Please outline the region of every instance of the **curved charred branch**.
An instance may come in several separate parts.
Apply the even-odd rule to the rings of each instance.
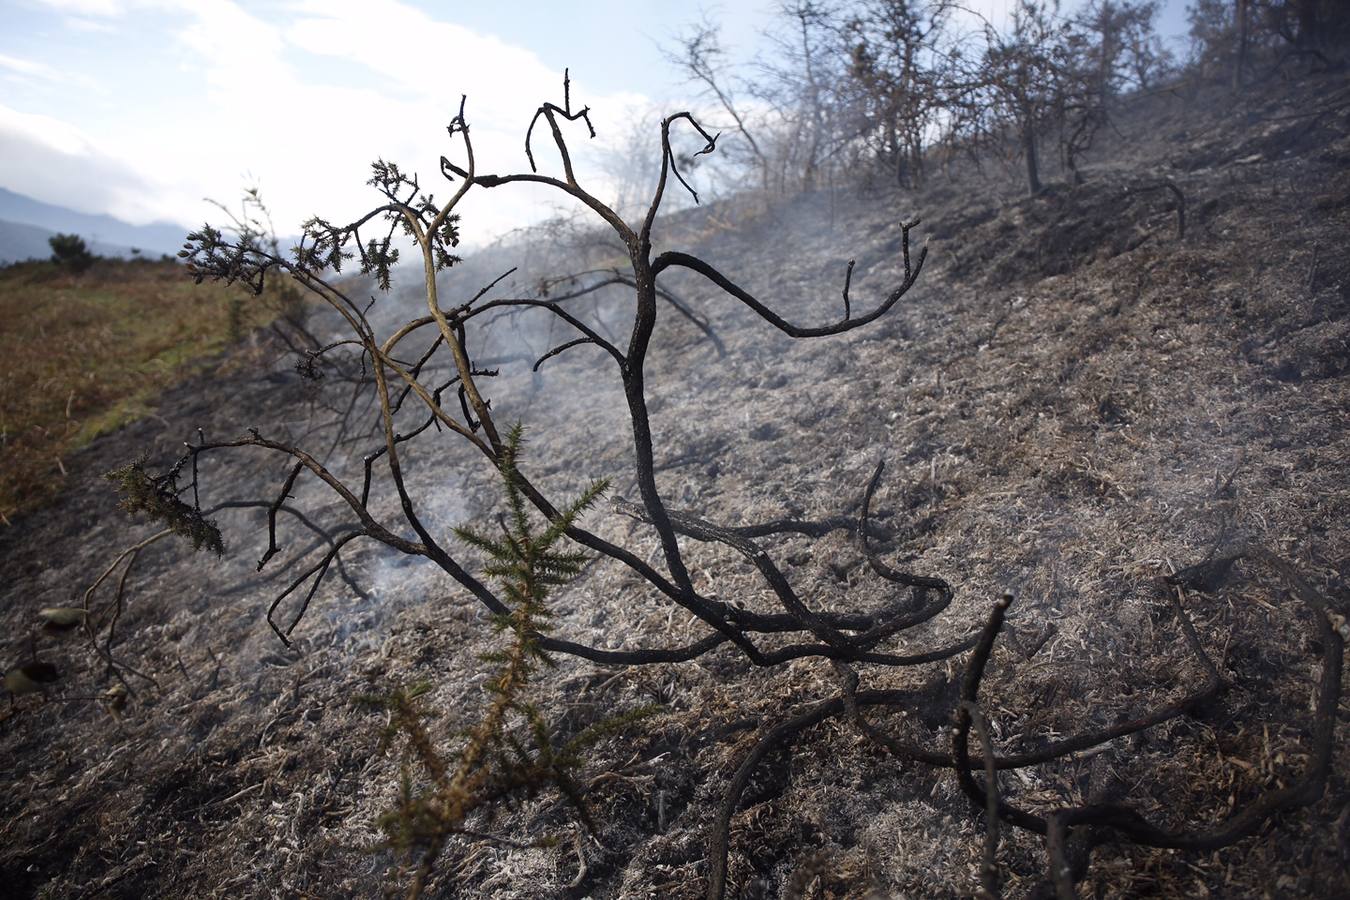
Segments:
[[[741,797],[755,771],[766,756],[781,744],[785,744],[807,729],[845,711],[845,701],[840,697],[814,704],[808,710],[773,727],[761,737],[735,772],[720,805],[710,837],[707,854],[709,869],[708,885],[706,895],[709,900],[721,900],[725,895],[731,820],[737,811]],[[887,700],[898,704],[911,703],[915,700],[914,692],[887,692]]]
[[[547,120],[562,161],[567,182],[575,187],[576,181],[569,152],[560,130],[556,117],[561,116],[568,121],[584,120],[592,139],[596,137],[596,133],[589,117],[589,107],[584,107],[574,113],[571,109],[570,94],[570,70],[564,69],[564,106],[560,108],[552,103],[546,102],[539,107],[527,128],[525,140],[525,152],[532,172],[538,171],[531,145],[533,128],[541,116]]]
[[[777,665],[795,659],[817,657],[831,660],[899,667],[922,665],[949,659],[971,648],[977,640],[973,636],[931,651],[913,654],[899,654],[868,651],[851,647],[839,648],[825,644],[792,645],[763,653],[758,665],[765,666]],[[860,644],[864,644],[863,635],[856,640]]]
[[[740,799],[754,772],[766,755],[779,745],[793,738],[798,734],[828,717],[830,702],[826,701],[798,716],[774,727],[763,736],[737,770],[718,810],[718,816],[710,836],[708,852],[709,872],[707,895],[708,900],[721,900],[725,895],[731,820],[737,810]]]
[[[1259,560],[1276,571],[1306,608],[1315,626],[1316,644],[1321,650],[1321,675],[1314,695],[1311,757],[1302,774],[1289,786],[1268,791],[1212,827],[1190,831],[1173,831],[1153,825],[1132,808],[1119,803],[1099,804],[1059,810],[1045,818],[999,802],[999,814],[1012,824],[1050,837],[1051,880],[1059,896],[1073,896],[1073,886],[1066,872],[1064,847],[1071,828],[1093,825],[1097,832],[1089,832],[1088,849],[1116,835],[1146,846],[1204,852],[1229,846],[1259,830],[1271,817],[1286,810],[1315,803],[1323,795],[1330,772],[1344,658],[1344,641],[1329,620],[1330,604],[1283,559],[1261,548],[1250,548],[1242,554]],[[958,711],[953,750],[962,787],[977,805],[985,805],[990,798],[969,774],[968,738],[972,720],[964,708]],[[963,701],[974,702],[992,644],[1002,617],[997,608],[967,671],[962,691]]]
[[[986,833],[980,877],[983,890],[989,900],[997,900],[1001,891],[1001,882],[997,859],[999,840],[999,796],[993,746],[988,726],[976,703],[964,702],[960,705],[970,720],[981,746],[984,763],[985,786],[987,797],[985,809],[986,821]]]
[[[836,531],[855,532],[859,526],[858,519],[842,515],[813,520],[790,518],[775,519],[764,522],[741,526],[722,526],[726,531],[744,538],[763,538],[793,533],[811,537],[821,537]],[[880,540],[890,540],[896,537],[896,530],[869,520],[864,526],[871,537]],[[661,469],[676,468],[676,463],[669,462],[662,464]]]
[[[662,157],[658,181],[641,228],[636,245],[630,243],[630,249],[649,248],[651,232],[657,213],[663,200],[667,184],[668,174],[673,173],[678,181],[690,194],[696,203],[700,200],[697,194],[678,171],[670,140],[670,129],[673,124],[680,121],[686,121],[705,142],[704,147],[693,155],[697,156],[712,153],[716,148],[716,140],[721,135],[711,135],[688,110],[666,117],[661,124],[661,135]]]
[[[464,385],[460,384],[457,388],[457,396],[464,421],[471,432],[477,432],[483,425],[484,420],[476,420],[469,408],[469,402]]]
[[[354,339],[341,339],[305,352],[305,357],[310,360],[316,361],[334,350],[348,346],[354,346],[360,348],[364,351],[365,345],[362,341]]]
[[[577,186],[555,178],[534,174],[515,174],[506,176],[492,175],[481,175],[474,178],[472,183],[485,188],[494,188],[518,183],[537,184],[552,187],[569,195],[581,202],[602,218],[619,234],[626,244],[630,246],[637,237],[618,214],[596,198]]]
[[[699,641],[681,647],[666,649],[603,650],[574,642],[545,636],[538,639],[539,646],[546,651],[563,653],[606,665],[647,665],[665,663],[686,662],[700,657],[728,641],[727,636],[720,634],[712,634]]]
[[[670,166],[670,171],[691,196],[697,205],[699,198],[697,193],[688,183],[679,171],[676,158],[669,144],[668,134],[663,134],[664,150]],[[716,139],[721,135],[710,135],[693,117],[685,112],[667,121],[673,121],[678,118],[688,120],[704,139],[706,143],[704,147],[695,152],[694,156],[709,154],[715,150]]]
[[[634,280],[624,275],[617,269],[605,269],[581,273],[544,283],[540,286],[545,292],[556,284],[575,281],[584,275],[603,273],[609,276],[601,280],[578,288],[561,295],[546,296],[553,302],[563,302],[593,293],[606,287],[618,285],[637,290],[637,285]],[[690,309],[686,303],[668,289],[656,286],[656,295],[667,302],[678,313],[697,327],[713,344],[720,358],[726,356],[726,347],[708,321]]]
[[[475,316],[494,309],[509,308],[538,308],[547,310],[573,328],[589,341],[602,349],[613,358],[622,370],[627,364],[624,354],[613,344],[601,336],[589,326],[560,306],[558,300],[541,300],[525,298],[511,298],[490,301],[465,314],[461,321],[467,321]]]
[[[909,257],[909,230],[919,223],[913,222],[903,226],[903,243],[905,262],[905,276],[901,285],[890,293],[879,305],[869,312],[852,319],[847,311],[844,319],[832,325],[816,326],[798,326],[786,320],[708,263],[699,258],[683,252],[673,251],[660,254],[651,264],[653,278],[672,266],[685,268],[702,275],[729,295],[738,300],[780,331],[794,338],[812,338],[840,334],[871,323],[887,313],[911,289],[921,270],[927,254],[927,246],[923,247],[911,265]]]
[[[265,565],[280,549],[277,543],[276,524],[276,516],[284,501],[291,498],[291,491],[304,466],[303,461],[297,461],[289,474],[275,500],[268,509],[268,530],[269,546],[257,563],[257,571],[261,572]],[[193,453],[194,465],[197,456]]]
[[[869,539],[872,531],[869,525],[871,514],[871,504],[884,471],[885,461],[880,459],[865,489],[857,529],[861,546],[870,566],[876,574],[886,580],[912,587],[937,591],[950,600],[953,594],[951,587],[945,580],[935,577],[915,575],[897,570],[880,560],[871,546]]]
[[[548,351],[537,359],[532,367],[531,372],[537,372],[544,362],[551,358],[558,356],[570,349],[574,347],[586,344],[595,344],[589,337],[583,337],[568,341]]]
[[[851,302],[850,293],[852,277],[856,262],[855,260],[849,260],[846,267],[846,272],[845,279],[842,291],[842,296],[844,307],[844,321],[848,321],[851,317]]]
[[[342,548],[356,538],[366,536],[364,532],[359,531],[344,535],[336,540],[333,545],[318,562],[292,581],[290,585],[276,597],[266,613],[267,623],[285,646],[291,647],[290,636],[303,618],[334,560],[338,558]],[[312,581],[309,589],[287,627],[283,631],[277,624],[273,616],[284,599],[312,577]]]
[[[733,533],[691,515],[666,511],[672,526],[679,532],[700,541],[720,543],[737,551],[754,565],[779,599],[786,611],[818,638],[836,649],[845,650],[850,647],[850,640],[804,604],[797,595],[786,578],[765,552],[749,539]],[[615,509],[650,522],[652,518],[647,511],[620,499],[615,499]]]

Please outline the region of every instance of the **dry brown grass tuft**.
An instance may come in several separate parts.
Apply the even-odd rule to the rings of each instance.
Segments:
[[[0,270],[0,415],[0,515],[6,520],[52,496],[65,480],[64,458],[99,435],[153,412],[155,395],[226,347],[230,324],[230,307],[240,290],[212,285],[193,286],[176,262],[102,260],[82,276],[69,275],[49,263],[24,263]],[[262,325],[273,316],[262,303],[244,303],[244,327]]]

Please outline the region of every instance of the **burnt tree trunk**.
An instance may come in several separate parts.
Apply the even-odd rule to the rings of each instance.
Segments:
[[[1034,125],[1029,116],[1021,128],[1023,148],[1027,170],[1029,194],[1035,196],[1041,192],[1042,186],[1039,176],[1036,138]]]

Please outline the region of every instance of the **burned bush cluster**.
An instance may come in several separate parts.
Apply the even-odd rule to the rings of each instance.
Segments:
[[[374,541],[410,557],[424,557],[485,608],[506,640],[505,649],[487,660],[493,698],[452,759],[424,723],[416,688],[379,698],[408,760],[398,805],[383,822],[394,846],[421,854],[410,891],[420,893],[449,835],[466,832],[466,816],[516,791],[554,787],[573,802],[579,822],[589,822],[584,794],[569,778],[586,740],[555,741],[548,711],[531,707],[527,693],[537,665],[564,654],[603,665],[670,666],[728,650],[763,668],[812,658],[828,665],[838,693],[762,731],[731,779],[708,839],[707,897],[726,895],[732,818],[759,765],[773,752],[823,720],[838,719],[900,762],[952,770],[988,830],[980,881],[986,896],[1000,896],[999,829],[1010,826],[1045,836],[1046,865],[1038,896],[1074,897],[1096,847],[1113,840],[1196,851],[1227,846],[1262,827],[1281,811],[1317,800],[1328,780],[1344,642],[1329,620],[1328,602],[1284,560],[1256,546],[1231,551],[1277,576],[1309,611],[1321,660],[1306,767],[1295,783],[1267,791],[1207,830],[1173,830],[1147,820],[1127,804],[1097,800],[1038,812],[1020,806],[998,783],[998,772],[1054,762],[1185,715],[1213,699],[1225,685],[1177,596],[1204,587],[1181,578],[1168,591],[1182,640],[1205,677],[1200,686],[1144,714],[1056,739],[1022,754],[996,754],[981,686],[1013,596],[992,600],[984,627],[960,640],[912,653],[894,650],[897,640],[949,610],[957,591],[944,578],[897,569],[875,548],[871,509],[885,468],[859,487],[861,514],[818,522],[790,520],[733,528],[672,507],[657,485],[647,365],[666,307],[689,314],[662,285],[662,276],[679,269],[701,279],[770,328],[797,340],[820,339],[867,327],[894,309],[920,279],[928,251],[910,246],[917,221],[899,225],[900,282],[866,305],[853,298],[853,262],[845,270],[840,313],[822,325],[793,322],[700,256],[653,248],[652,230],[669,191],[689,187],[671,133],[688,128],[712,154],[719,138],[686,111],[662,119],[659,178],[640,218],[632,224],[584,186],[573,165],[565,128],[581,123],[591,130],[587,108],[574,108],[566,77],[562,105],[544,102],[525,133],[530,171],[504,175],[483,173],[475,156],[464,101],[446,130],[459,151],[440,158],[439,173],[450,184],[450,198],[437,201],[416,176],[381,160],[370,181],[382,200],[354,223],[308,222],[301,243],[288,255],[245,222],[226,232],[208,226],[192,234],[183,253],[195,278],[241,282],[258,293],[275,277],[289,277],[324,301],[347,326],[343,338],[306,350],[307,368],[342,367],[371,398],[377,442],[350,461],[359,478],[343,479],[326,454],[353,443],[336,443],[325,452],[253,431],[227,440],[198,435],[168,472],[155,476],[137,464],[119,473],[132,505],[219,552],[222,540],[197,499],[203,456],[252,449],[287,459],[288,473],[273,501],[248,504],[267,509],[268,546],[259,570],[278,552],[279,513],[286,511],[328,544],[320,560],[292,579],[271,605],[266,619],[282,642],[289,643],[316,592],[354,541]],[[594,484],[576,502],[560,503],[539,487],[520,451],[520,431],[492,401],[491,383],[500,370],[475,356],[473,334],[495,315],[531,310],[566,326],[572,334],[532,361],[531,369],[563,353],[597,351],[622,389],[639,503],[615,497],[613,509],[651,528],[660,562],[584,527],[580,514],[603,490]],[[458,206],[466,194],[516,184],[544,185],[575,200],[608,226],[626,250],[627,268],[598,279],[577,277],[549,283],[535,296],[498,296],[499,278],[471,297],[442,301],[438,273],[457,264]],[[685,610],[702,625],[702,635],[683,644],[607,649],[571,640],[547,626],[546,590],[576,575],[589,559],[625,569],[644,586],[646,599]],[[500,535],[439,533],[423,513],[429,499],[410,487],[402,464],[409,442],[462,441],[503,481],[508,507]],[[875,579],[889,586],[893,599],[879,608],[848,613],[817,609],[761,541],[790,532],[816,536],[841,529],[853,533]],[[905,710],[917,695],[869,684],[887,670],[967,657],[947,748],[907,741],[878,711]],[[367,303],[334,276],[353,265],[386,290],[395,274],[400,239],[413,245],[427,311],[386,331],[376,326]],[[696,588],[690,542],[729,548],[777,607],[770,612]],[[356,521],[342,532],[325,532],[287,504],[301,476],[321,483]],[[616,284],[630,291],[627,332],[618,339],[591,324],[572,301]],[[450,537],[487,552],[496,586],[472,572]],[[549,143],[561,175],[541,174],[535,162],[539,134]],[[386,485],[399,500],[395,515],[371,502],[376,485]],[[586,733],[587,740],[634,722],[622,717]],[[119,666],[108,641],[101,653],[111,669]],[[289,597],[293,610],[283,623],[277,613]],[[565,538],[580,549],[555,549]]]
[[[1154,28],[1162,6],[1157,0],[1094,0],[1065,9],[1057,0],[1016,0],[1004,20],[986,19],[955,0],[783,0],[776,6],[775,49],[770,58],[750,64],[729,59],[716,25],[708,21],[685,31],[666,54],[706,93],[709,107],[728,120],[728,154],[757,173],[761,188],[783,191],[815,188],[863,174],[915,189],[961,158],[982,167],[992,160],[1023,167],[1025,188],[1033,195],[1041,191],[1052,164],[1069,181],[1082,182],[1081,160],[1130,96],[1172,89],[1189,78],[1221,75],[1236,88],[1283,74],[1302,64],[1328,68],[1345,66],[1344,43],[1350,32],[1346,6],[1333,0],[1201,0],[1189,6],[1189,46],[1182,60]]]

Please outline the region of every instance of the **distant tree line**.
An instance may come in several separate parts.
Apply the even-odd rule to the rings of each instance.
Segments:
[[[756,173],[760,188],[777,191],[812,189],[835,171],[878,173],[902,187],[916,187],[959,156],[996,154],[1024,163],[1027,190],[1039,193],[1046,154],[1055,153],[1061,172],[1079,182],[1079,162],[1123,94],[1154,89],[1189,69],[1208,76],[1229,74],[1236,89],[1258,76],[1252,62],[1260,57],[1268,72],[1294,59],[1326,67],[1344,65],[1335,55],[1350,33],[1350,4],[1340,0],[1195,0],[1190,7],[1190,58],[1178,61],[1154,29],[1160,0],[1092,0],[1067,13],[1057,0],[1019,0],[1003,24],[984,20],[953,0],[779,0],[773,58],[744,68],[729,63],[716,25],[706,21],[681,33],[667,55],[701,86],[725,120],[727,152]]]
[[[50,262],[56,265],[60,270],[77,275],[87,272],[95,263],[110,259],[106,256],[93,252],[82,236],[76,234],[56,233],[47,240],[51,251]],[[145,256],[139,248],[129,247],[131,263],[148,263],[155,261],[153,257]],[[175,258],[167,254],[160,254],[157,260],[161,263],[175,263]],[[111,257],[114,261],[119,258],[115,256]],[[18,261],[15,265],[26,264]]]

